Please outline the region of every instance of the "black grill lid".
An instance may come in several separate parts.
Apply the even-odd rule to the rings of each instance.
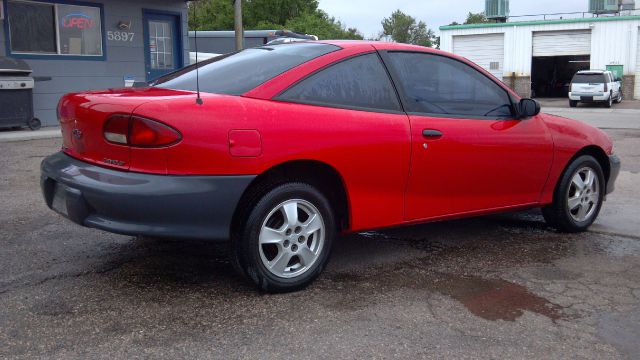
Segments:
[[[31,74],[32,70],[28,64],[24,61],[20,59],[13,58],[0,56],[0,75],[26,75]]]

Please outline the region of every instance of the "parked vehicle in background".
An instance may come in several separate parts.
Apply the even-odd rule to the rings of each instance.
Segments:
[[[299,38],[283,37],[272,40],[270,41],[265,45],[273,45],[289,43],[294,42],[309,41],[309,39]]]
[[[571,82],[569,92],[569,101],[570,107],[576,107],[579,102],[588,103],[598,102],[603,103],[608,107],[611,107],[614,101],[618,103],[622,102],[623,98],[621,83],[620,79],[616,79],[611,71],[603,70],[584,70],[576,73]]]
[[[224,54],[236,51],[235,42],[235,31],[197,31],[197,43],[199,52]],[[276,39],[283,38],[296,38],[304,40],[318,40],[317,36],[295,32],[288,30],[247,30],[243,32],[244,38],[244,49],[255,47],[262,46]],[[190,49],[195,49],[196,31],[189,31],[189,37]]]
[[[260,47],[220,56],[161,77],[147,87],[83,92],[64,95],[57,108],[63,136],[62,151],[43,160],[41,183],[46,205],[78,224],[122,234],[231,241],[233,261],[242,274],[265,291],[290,291],[302,288],[315,279],[326,266],[336,234],[530,208],[542,208],[545,220],[561,232],[585,231],[597,217],[606,194],[612,191],[621,165],[605,132],[577,121],[540,113],[540,105],[532,99],[521,99],[500,80],[464,58],[430,48],[394,43],[355,41],[298,42]]]
[[[195,52],[191,52],[189,53],[190,59],[190,64],[195,64],[196,62],[200,62],[222,55],[222,54],[215,53]]]

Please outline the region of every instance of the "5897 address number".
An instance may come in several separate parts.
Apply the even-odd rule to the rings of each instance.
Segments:
[[[133,42],[134,37],[135,33],[131,32],[115,31],[107,31],[107,40],[112,41]]]

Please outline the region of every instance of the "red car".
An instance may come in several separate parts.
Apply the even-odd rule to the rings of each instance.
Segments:
[[[336,234],[379,228],[538,207],[549,224],[561,231],[584,231],[597,217],[606,193],[611,192],[621,165],[605,132],[573,120],[539,113],[540,105],[532,99],[521,99],[500,81],[466,59],[428,48],[394,43],[329,41],[294,43],[260,47],[218,57],[162,77],[146,87],[67,94],[61,99],[58,110],[63,136],[63,150],[42,162],[42,187],[47,205],[78,224],[121,234],[231,241],[236,265],[252,281],[266,291],[291,291],[309,284],[325,268]]]

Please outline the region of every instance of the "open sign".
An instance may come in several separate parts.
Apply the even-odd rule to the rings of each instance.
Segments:
[[[71,14],[66,15],[63,19],[63,28],[75,28],[83,30],[84,29],[89,29],[93,27],[96,21],[89,16],[85,14],[79,13]]]

